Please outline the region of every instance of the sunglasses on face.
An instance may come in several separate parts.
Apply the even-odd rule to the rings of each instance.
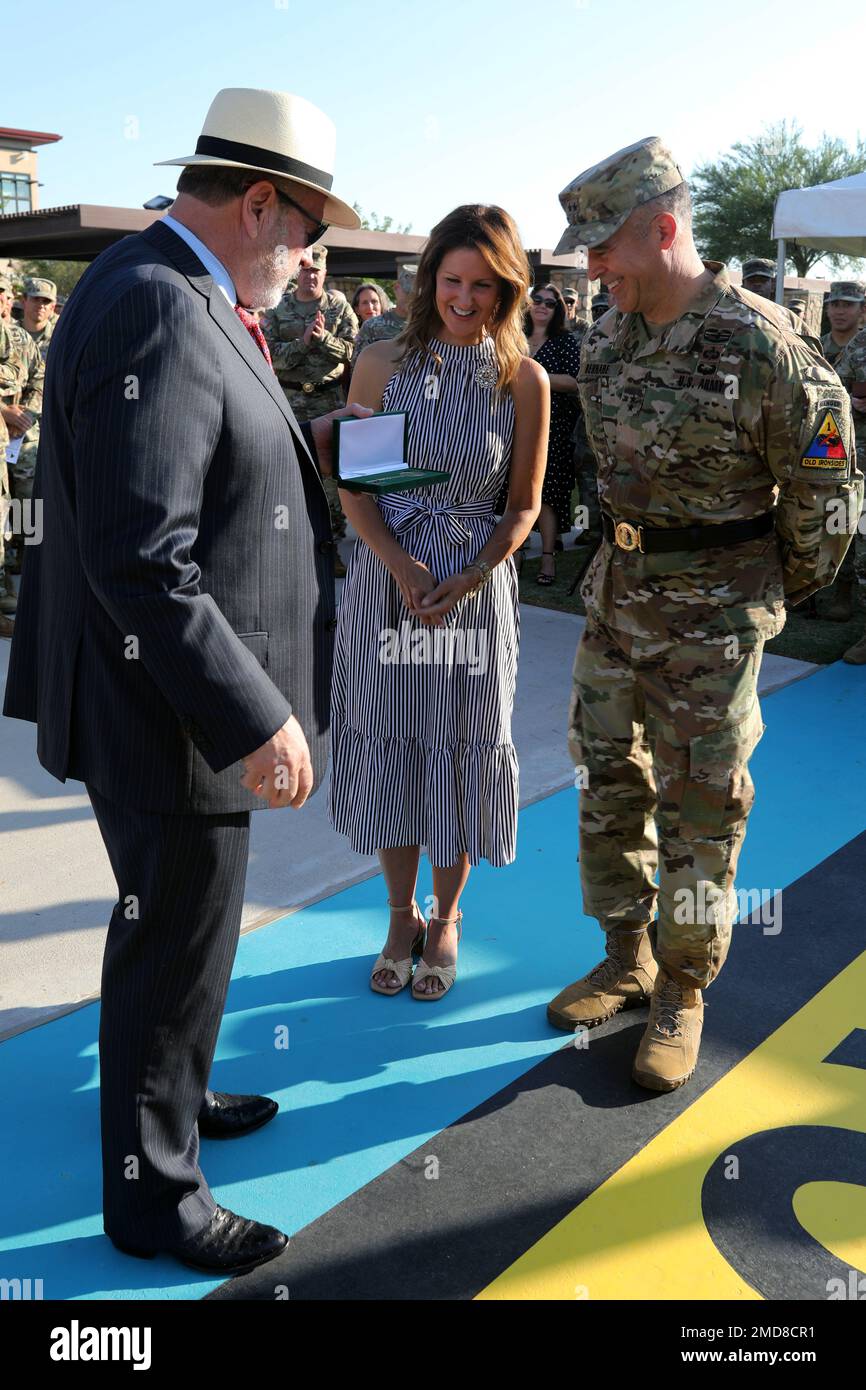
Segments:
[[[307,230],[305,246],[309,247],[319,241],[327,230],[330,224],[326,222],[314,223],[312,230]],[[303,215],[306,225],[311,221],[311,215],[297,202],[281,191],[275,188],[275,193],[278,200],[287,204]]]
[[[533,295],[531,298],[533,305],[539,305],[548,307],[552,309],[556,307],[557,301],[537,295]]]

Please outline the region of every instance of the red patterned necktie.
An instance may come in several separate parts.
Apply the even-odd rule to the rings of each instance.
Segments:
[[[266,340],[258,323],[251,312],[239,304],[235,304],[235,312],[261,351],[268,365],[272,369],[272,361]]]

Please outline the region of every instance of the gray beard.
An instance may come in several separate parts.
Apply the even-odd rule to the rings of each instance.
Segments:
[[[280,303],[289,280],[295,272],[300,258],[300,251],[289,251],[284,243],[278,242],[265,252],[250,270],[251,297],[252,301],[251,308],[272,309]]]

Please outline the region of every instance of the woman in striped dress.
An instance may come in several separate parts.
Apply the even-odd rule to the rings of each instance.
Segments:
[[[340,491],[341,503],[359,536],[349,564],[337,625],[331,707],[332,763],[329,815],[358,853],[379,853],[392,911],[388,936],[369,983],[379,993],[397,994],[412,978],[413,956],[424,950],[411,987],[416,999],[437,1000],[452,986],[456,973],[460,897],[472,866],[484,859],[499,867],[515,859],[519,772],[511,734],[519,635],[518,589],[512,554],[523,543],[539,513],[549,421],[549,387],[546,374],[527,354],[521,318],[531,275],[515,224],[503,209],[473,205],[458,208],[434,228],[419,263],[409,320],[399,339],[372,344],[361,353],[354,370],[350,400],[375,409],[408,411],[410,465],[448,470],[447,483],[379,496]],[[433,871],[433,912],[426,924],[414,899],[421,846],[427,849]],[[493,505],[505,480],[509,481],[508,507],[499,521]]]

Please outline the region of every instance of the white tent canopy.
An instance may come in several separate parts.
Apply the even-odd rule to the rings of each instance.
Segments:
[[[779,243],[777,291],[777,300],[781,303],[786,241],[799,241],[822,250],[852,257],[866,256],[866,172],[861,172],[832,182],[807,188],[787,190],[779,194],[775,206],[772,235]]]

